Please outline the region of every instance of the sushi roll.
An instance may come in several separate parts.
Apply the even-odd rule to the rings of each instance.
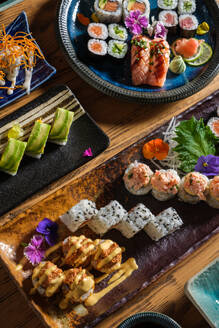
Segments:
[[[196,16],[189,14],[184,14],[179,16],[179,20],[180,34],[182,37],[191,38],[196,34],[196,31],[198,27],[198,23],[199,24],[197,19]]]
[[[0,164],[0,170],[8,174],[13,176],[16,175],[21,161],[23,157],[26,147],[27,143],[25,142],[20,141],[13,138],[9,138],[8,142],[1,157]]]
[[[97,246],[95,252],[92,256],[91,260],[91,264],[93,268],[103,273],[111,273],[119,269],[121,265],[122,257],[122,250],[117,243],[112,241],[113,240],[95,240],[94,242]]]
[[[119,59],[123,59],[125,56],[128,50],[128,46],[125,42],[117,40],[110,40],[108,44],[108,54],[114,58],[118,60]]]
[[[162,10],[171,10],[176,9],[178,4],[178,0],[158,0],[157,3],[158,8]]]
[[[158,240],[171,233],[180,228],[183,223],[182,219],[180,217],[174,208],[170,207],[163,211],[159,214],[145,226],[144,230],[152,240],[158,241]]]
[[[94,39],[90,39],[88,42],[88,49],[89,53],[92,57],[96,57],[100,58],[105,56],[107,53],[107,43],[103,40]]]
[[[87,31],[88,33],[91,38],[95,38],[103,40],[106,40],[108,36],[108,30],[106,26],[106,25],[99,23],[89,23]]]
[[[109,34],[109,38],[110,36],[113,40],[114,39],[122,41],[126,41],[128,37],[128,33],[125,27],[122,26],[118,24],[109,24],[108,28]]]
[[[141,15],[147,17],[145,18],[149,19],[150,11],[150,2],[147,0],[124,0],[123,3],[123,19],[125,20],[128,15],[129,15],[131,11],[136,11],[136,10],[140,11]]]
[[[178,11],[179,15],[186,14],[193,14],[196,10],[196,4],[195,0],[179,0],[178,7]]]
[[[163,23],[163,25],[167,28],[169,33],[177,34],[178,24],[178,16],[176,12],[172,10],[164,10],[159,13],[159,21]]]
[[[209,192],[207,196],[207,201],[208,205],[214,208],[215,208],[219,209],[219,176],[215,176],[214,178],[210,180],[209,187]]]
[[[68,110],[66,110],[62,108],[57,108],[52,126],[49,136],[48,140],[53,143],[60,145],[66,145],[68,138],[70,128],[73,121],[74,114],[75,113]]]
[[[169,200],[170,199],[174,197],[178,192],[180,184],[180,178],[176,171],[172,169],[167,169],[169,170],[157,170],[151,179],[152,191],[153,196],[158,200],[163,201]]]
[[[104,234],[114,226],[120,222],[127,214],[127,212],[118,201],[114,200],[104,207],[100,208],[100,209],[95,217],[91,220],[88,223],[89,228],[95,232],[97,234]]]
[[[142,204],[137,204],[133,209],[129,211],[128,215],[124,217],[122,221],[116,226],[116,229],[120,231],[126,238],[132,238],[132,237],[146,226],[150,220],[154,219],[154,216],[149,209]]]
[[[90,200],[84,199],[74,206],[68,211],[60,217],[61,220],[67,227],[71,232],[75,232],[77,230],[83,225],[87,223],[92,218],[97,215],[98,211],[96,208],[96,204]]]
[[[208,122],[207,124],[213,133],[216,137],[219,137],[219,117],[212,117]]]
[[[135,195],[144,195],[148,193],[151,189],[151,184],[150,182],[153,175],[153,171],[146,164],[135,161],[135,162],[130,164],[126,170],[124,175],[123,178],[126,189],[131,193]]]
[[[182,179],[178,195],[180,200],[193,204],[197,203],[201,200],[206,200],[206,196],[208,192],[208,187],[209,181],[207,177],[198,172],[192,172],[190,173],[189,173]]]
[[[37,120],[35,123],[27,142],[26,150],[25,151],[26,155],[39,159],[44,152],[44,150],[49,134],[51,126],[42,122],[41,120]]]
[[[101,23],[116,23],[120,22],[122,15],[122,0],[95,0],[94,3],[94,7],[95,13],[97,17]]]

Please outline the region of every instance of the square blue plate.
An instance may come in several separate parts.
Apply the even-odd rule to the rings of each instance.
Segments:
[[[52,76],[56,73],[56,69],[52,66],[45,60],[40,59],[37,57],[36,61],[36,65],[33,70],[32,77],[31,86],[30,91],[31,91],[38,87],[46,81]],[[27,19],[26,13],[22,12],[11,24],[6,27],[6,32],[13,36],[17,32],[23,32],[30,33],[29,26]],[[3,97],[3,99],[0,99],[0,108],[1,108],[7,105],[26,94],[26,90],[19,88],[14,90],[14,93],[11,95],[7,95],[7,91],[3,89],[0,89],[0,97]],[[25,75],[24,69],[21,69],[17,78],[16,85],[20,85],[23,84]],[[10,86],[12,83],[6,80],[6,86]]]
[[[219,257],[218,257],[206,267],[187,282],[185,286],[185,292],[188,297],[204,317],[211,327],[215,328],[219,328]]]

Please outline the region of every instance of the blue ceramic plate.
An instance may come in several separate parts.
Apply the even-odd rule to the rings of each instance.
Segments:
[[[219,256],[216,260],[211,263],[200,272],[188,281],[185,287],[185,293],[205,318],[208,322],[211,327],[215,328],[219,328]]]
[[[42,84],[46,81],[53,75],[56,73],[56,69],[52,66],[45,60],[39,59],[37,57],[36,64],[33,70],[32,77],[31,86],[30,90],[33,90]],[[6,29],[7,33],[13,36],[16,32],[23,32],[30,33],[29,26],[27,19],[26,13],[22,12]],[[26,90],[19,88],[15,89],[12,95],[7,95],[7,91],[3,89],[0,89],[0,97],[3,97],[3,99],[0,99],[0,108],[1,108],[7,105],[26,94]],[[16,81],[16,85],[19,85],[23,84],[25,74],[24,69],[20,69],[20,71]],[[6,86],[10,86],[12,83],[6,80]]]
[[[62,0],[58,10],[58,15],[57,32],[63,49],[72,68],[83,78],[89,83],[106,94],[119,97],[124,99],[146,103],[151,102],[155,103],[175,101],[179,99],[187,97],[197,92],[209,83],[217,73],[219,69],[219,12],[217,4],[212,0],[197,0],[197,9],[195,13],[200,23],[206,21],[210,26],[210,33],[202,37],[212,46],[214,52],[213,57],[207,64],[197,68],[187,66],[185,73],[178,75],[168,72],[166,81],[163,88],[152,87],[147,85],[139,86],[133,86],[131,82],[130,61],[129,55],[122,63],[116,63],[110,58],[105,58],[100,62],[95,62],[89,59],[87,55],[87,39],[88,41],[87,29],[78,21],[77,14],[81,13],[85,16],[90,18],[94,11],[93,6],[94,0]],[[157,0],[150,0],[151,10],[151,16],[158,17]],[[170,45],[179,35],[172,39],[168,38]]]

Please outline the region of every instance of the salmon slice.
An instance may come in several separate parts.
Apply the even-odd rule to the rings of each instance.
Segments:
[[[199,40],[192,38],[189,39],[183,38],[175,41],[175,50],[177,53],[177,54],[181,55],[186,58],[188,58],[194,56],[197,52],[200,45],[203,41],[204,40]]]
[[[102,30],[101,26],[95,25],[97,26],[92,25],[94,26],[90,27],[90,31],[97,36],[101,36],[102,34]]]
[[[149,66],[149,70],[147,78],[146,83],[152,86],[162,87],[166,81],[166,77],[169,66],[170,51],[168,42],[163,39],[157,38],[150,41],[150,55]]]
[[[132,81],[133,85],[137,85],[146,84],[147,80],[147,77],[149,69],[150,44],[150,39],[144,36],[138,35],[139,36],[135,36],[132,38],[131,59],[131,65]]]
[[[138,10],[142,13],[146,12],[145,11],[145,4],[137,1],[135,1],[132,6],[130,10],[134,11],[132,10]]]
[[[116,12],[116,11],[118,8],[118,2],[116,1],[107,1],[104,7],[104,10],[107,11],[112,12]]]

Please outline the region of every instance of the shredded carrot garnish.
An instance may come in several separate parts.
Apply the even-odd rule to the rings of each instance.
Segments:
[[[143,152],[143,156],[147,159],[151,159],[155,157],[156,159],[161,160],[165,159],[168,154],[169,150],[169,145],[161,139],[154,139],[144,144],[142,151]]]
[[[90,19],[86,17],[82,14],[78,13],[77,16],[78,19],[80,23],[84,25],[84,26],[88,26],[90,23]]]

